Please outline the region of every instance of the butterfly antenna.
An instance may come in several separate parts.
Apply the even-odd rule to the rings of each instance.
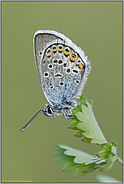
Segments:
[[[40,110],[30,119],[30,121],[20,129],[22,131],[26,129],[31,123],[36,116],[42,111],[43,111],[44,108]]]

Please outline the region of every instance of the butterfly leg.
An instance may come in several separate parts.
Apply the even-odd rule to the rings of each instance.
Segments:
[[[63,115],[67,118],[65,119],[70,119],[74,118],[74,114],[73,116],[72,113],[70,109],[66,110],[63,110]]]

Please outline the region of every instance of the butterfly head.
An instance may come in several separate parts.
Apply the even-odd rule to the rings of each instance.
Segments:
[[[41,111],[48,117],[55,117],[54,111],[51,105],[46,105],[46,107]]]

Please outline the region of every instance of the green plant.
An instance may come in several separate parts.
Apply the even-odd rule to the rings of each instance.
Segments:
[[[57,157],[56,162],[64,163],[66,164],[63,169],[65,171],[75,171],[74,176],[75,177],[77,177],[82,176],[90,171],[93,171],[97,169],[104,170],[110,169],[115,161],[117,161],[122,164],[122,160],[117,156],[117,143],[113,141],[112,143],[108,143],[105,138],[96,120],[92,109],[93,105],[93,100],[90,100],[89,103],[83,94],[78,101],[78,103],[77,107],[73,109],[72,114],[74,117],[72,118],[73,122],[69,125],[69,128],[72,129],[76,130],[75,135],[75,136],[80,137],[82,137],[82,140],[89,143],[101,145],[101,151],[100,151],[94,156],[79,150],[69,147],[65,145],[57,145],[58,150],[59,151],[53,155]]]

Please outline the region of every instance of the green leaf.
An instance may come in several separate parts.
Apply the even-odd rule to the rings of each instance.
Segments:
[[[113,144],[107,143],[105,143],[101,145],[101,147],[102,151],[98,152],[97,155],[99,158],[108,158],[109,156],[110,155],[115,156],[117,153],[117,147],[114,147],[118,145],[114,142],[111,143]]]
[[[58,145],[56,145],[59,152],[63,152],[67,149],[62,148]]]
[[[86,153],[82,151],[75,149],[72,148],[67,146],[61,145],[59,145],[60,147],[65,149],[67,150],[63,153],[66,155],[72,156],[76,157],[74,159],[74,163],[84,163],[91,162],[93,157],[93,156]]]
[[[89,143],[90,143],[92,139],[84,137],[82,140],[83,141]]]
[[[112,143],[111,152],[112,152],[114,156],[117,155],[117,143],[113,141]]]
[[[89,172],[94,170],[95,169],[94,165],[95,167],[95,161],[94,163],[88,164],[83,166],[83,171],[84,171],[87,172],[85,171]]]
[[[92,106],[87,102],[88,106],[87,108],[85,105],[82,105],[82,112],[76,112],[75,115],[80,121],[81,122],[76,125],[77,128],[83,131],[86,131],[82,134],[86,137],[92,139],[91,142],[91,143],[95,143],[100,144],[107,142],[100,128],[99,127],[92,110]]]
[[[93,100],[92,98],[89,102],[92,107],[93,105]]]
[[[76,130],[80,130],[75,126],[81,121],[78,120],[76,120],[70,124],[68,128]]]
[[[86,104],[87,102],[87,100],[85,96],[83,95],[81,95],[79,100],[78,101],[78,102]]]
[[[116,145],[115,143],[109,144],[111,143],[105,143],[101,145],[102,151],[101,150],[98,154],[97,152],[97,156],[94,156],[79,150],[69,147],[65,145],[58,145],[58,150],[59,152],[53,155],[57,157],[56,162],[65,163],[66,163],[65,167],[62,169],[65,171],[75,171],[74,176],[75,177],[77,177],[82,176],[88,172],[95,171],[93,170],[100,169],[102,172],[102,170],[106,170],[111,168],[116,159],[116,155],[115,157],[112,152],[113,148],[111,147],[115,147],[116,149],[118,148],[112,145]]]
[[[114,163],[116,159],[116,156],[109,155],[109,158],[106,158],[107,165],[106,166],[101,169],[103,170],[107,170],[111,169],[111,168]]]
[[[112,146],[111,151],[112,154],[113,152],[113,156],[117,155],[117,148],[114,146]]]
[[[77,104],[77,107],[72,110],[72,114],[76,114],[74,113],[79,112],[82,110],[81,104]]]
[[[84,131],[80,130],[79,129],[76,133],[75,131],[75,136],[78,137],[84,137],[83,134]]]
[[[117,143],[113,141],[111,144],[107,142],[97,122],[93,113],[92,107],[93,105],[93,100],[89,100],[91,101],[89,103],[85,97],[86,96],[81,96],[78,103],[77,107],[73,109],[73,113],[74,117],[72,118],[73,122],[70,124],[68,128],[76,130],[75,135],[77,137],[82,137],[82,141],[87,142],[93,143],[102,145],[101,146],[101,151],[99,151],[96,155],[98,156],[94,156],[79,150],[63,145],[58,145],[58,152],[60,152],[53,155],[57,157],[56,162],[65,163],[66,163],[65,167],[62,169],[65,171],[75,171],[74,176],[75,177],[77,177],[82,176],[87,173],[96,170],[94,169],[106,170],[111,168],[117,158]]]
[[[116,159],[117,150],[117,146],[116,148],[117,144],[114,142],[111,143],[113,144],[107,143],[105,143],[101,145],[101,147],[102,151],[98,152],[97,155],[99,158],[104,158],[106,161],[107,165],[106,165],[101,169],[103,170],[107,170],[111,168]]]
[[[117,143],[114,141],[112,141],[112,146],[113,146],[117,147]]]
[[[112,145],[111,144],[107,142],[107,143],[102,144],[101,147],[102,150],[111,150]]]
[[[54,161],[61,163],[68,163],[73,161],[75,159],[72,157],[68,157],[66,154],[65,156],[62,152],[63,155],[58,155],[54,154],[54,156],[59,157]]]
[[[107,157],[109,154],[109,152],[105,150],[98,152],[97,155],[99,158],[107,158]]]
[[[80,177],[86,174],[87,174],[87,172],[83,172],[82,169],[83,168],[80,168],[76,169],[76,170],[74,174],[74,177]]]
[[[77,167],[78,166],[74,163],[70,163],[66,165],[63,169],[65,171],[75,171]]]
[[[83,94],[78,101],[77,107],[72,110],[72,113],[75,117],[71,119],[74,120],[69,126],[68,128],[76,130],[80,130],[83,131],[83,136],[84,136],[83,140],[84,142],[88,142],[98,144],[102,144],[107,142],[97,122],[93,113],[92,107],[93,105],[93,100],[89,100],[91,101],[89,103]],[[80,137],[78,133],[76,131],[75,135],[78,137]]]

